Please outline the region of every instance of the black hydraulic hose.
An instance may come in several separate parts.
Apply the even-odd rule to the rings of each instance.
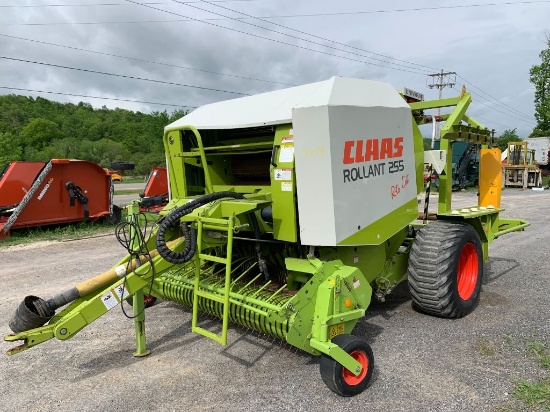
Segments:
[[[196,251],[196,230],[191,228],[189,224],[184,224],[182,228],[183,234],[185,241],[185,249],[181,252],[176,252],[171,250],[167,245],[165,234],[168,229],[177,227],[181,218],[190,213],[197,208],[219,199],[226,198],[245,199],[244,195],[236,192],[227,191],[220,192],[209,194],[193,200],[181,206],[173,211],[160,222],[156,238],[156,245],[158,253],[167,261],[174,264],[181,264],[190,260],[194,255]],[[260,243],[256,242],[255,249],[260,270],[267,279],[269,276],[267,270],[267,266],[261,254]],[[255,214],[251,213],[250,218],[254,232],[255,239],[259,240],[261,236],[259,225]]]
[[[260,242],[256,242],[255,246],[255,250],[257,258],[258,266],[266,281],[269,280],[269,274],[267,269],[267,265],[261,253]],[[250,213],[250,217],[254,232],[255,239],[260,241],[261,234],[258,222],[256,217],[254,213]]]
[[[4,215],[7,216],[11,215],[12,212],[14,208],[15,208],[19,205],[18,204],[17,202],[16,204],[14,204],[6,206],[0,206],[0,215]]]

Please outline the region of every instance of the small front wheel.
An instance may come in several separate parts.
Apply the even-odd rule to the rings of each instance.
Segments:
[[[325,384],[334,392],[342,396],[353,396],[358,394],[365,390],[371,379],[374,367],[374,359],[371,347],[365,340],[351,335],[344,334],[336,336],[332,339],[332,343],[337,345],[362,365],[362,370],[357,376],[345,368],[331,357],[324,354],[321,356],[320,367],[321,376]]]

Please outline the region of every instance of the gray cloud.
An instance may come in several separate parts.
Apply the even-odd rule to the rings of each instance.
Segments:
[[[301,84],[341,75],[388,81],[396,87],[406,86],[425,93],[428,98],[436,97],[436,92],[426,89],[426,76],[390,69],[388,64],[372,60],[381,67],[312,52],[305,47],[339,55],[343,53],[230,20],[214,20],[213,24],[221,25],[303,47],[297,48],[197,22],[142,23],[138,24],[68,24],[37,26],[12,25],[18,23],[124,22],[151,20],[174,20],[183,18],[134,5],[116,7],[100,7],[4,8],[0,16],[0,33],[174,65],[290,84]],[[529,68],[538,61],[550,6],[539,4],[417,12],[277,19],[272,21],[345,44],[432,67],[455,71],[500,101],[530,116],[534,111],[528,76]],[[231,94],[134,80],[51,67],[1,60],[0,65],[0,86],[6,86],[195,106],[239,96]],[[0,54],[17,58],[106,72],[252,94],[280,88],[284,85],[94,54],[28,42],[0,36]],[[223,6],[255,15],[314,13],[412,7],[404,0],[394,2],[343,0],[338,3],[325,1],[277,2],[259,0],[250,2],[226,2]],[[534,119],[526,123],[511,116],[509,110],[487,101],[492,99],[480,93],[474,99],[472,111],[487,119],[484,123],[501,131],[505,127],[517,127],[521,135],[527,135],[534,125]],[[177,3],[154,6],[199,19],[219,17]],[[166,108],[145,104],[89,100],[94,106],[123,107],[147,112]],[[233,16],[239,15],[205,4],[197,4],[202,8]],[[49,99],[77,102],[80,98],[46,95]],[[413,7],[434,7],[433,2],[419,0]],[[369,61],[366,57],[347,54],[350,59]],[[341,48],[324,40],[309,38],[314,41]],[[441,1],[438,5],[458,4],[452,1]],[[265,22],[251,21],[260,26],[269,26]],[[445,95],[454,95],[457,91],[445,90]],[[425,67],[416,66],[416,70],[424,72]],[[302,34],[291,32],[294,36],[307,37]],[[355,53],[373,56],[354,49]],[[0,93],[12,93],[1,88]]]

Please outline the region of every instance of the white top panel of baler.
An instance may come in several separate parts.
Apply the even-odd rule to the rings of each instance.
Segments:
[[[337,78],[329,99],[323,105],[313,104],[303,104],[293,110],[296,182],[301,240],[303,244],[328,246],[345,245],[380,244],[417,217],[416,202],[413,209],[408,206],[416,197],[415,160],[410,107],[393,87],[387,83]]]
[[[333,77],[328,80],[225,101],[205,105],[198,108],[189,114],[166,126],[166,130],[176,129],[180,127],[190,125],[198,129],[229,129],[253,127],[292,123],[292,109],[299,107],[305,107],[329,105],[341,105],[367,107],[379,106],[390,107],[403,107],[404,102],[396,92],[390,94],[383,92],[388,88],[392,88],[389,84],[367,80],[339,77]]]

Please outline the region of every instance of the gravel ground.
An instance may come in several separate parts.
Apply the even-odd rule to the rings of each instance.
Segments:
[[[495,410],[502,406],[519,406],[510,397],[516,380],[542,378],[543,372],[526,350],[530,342],[538,340],[550,347],[550,328],[548,310],[550,283],[549,259],[550,223],[550,193],[506,190],[503,195],[504,216],[525,218],[533,224],[524,232],[507,235],[495,241],[490,249],[491,262],[485,265],[485,276],[480,305],[474,313],[460,320],[446,320],[424,315],[413,310],[406,284],[394,291],[385,302],[373,304],[353,333],[368,340],[373,348],[376,365],[371,387],[355,398],[340,398],[325,387],[319,375],[318,359],[238,327],[231,328],[227,348],[191,332],[189,311],[172,302],[162,302],[147,311],[147,336],[152,355],[134,359],[133,323],[116,308],[66,342],[53,340],[12,357],[0,355],[0,410],[62,411],[135,410],[306,410],[439,411],[470,411]],[[84,240],[0,248],[0,277],[4,298],[0,301],[1,335],[10,333],[7,323],[24,295],[33,294],[46,298],[112,266],[124,253],[112,236]],[[456,195],[456,206],[474,205],[476,201],[475,193],[463,192]],[[5,351],[14,344],[4,343]]]

